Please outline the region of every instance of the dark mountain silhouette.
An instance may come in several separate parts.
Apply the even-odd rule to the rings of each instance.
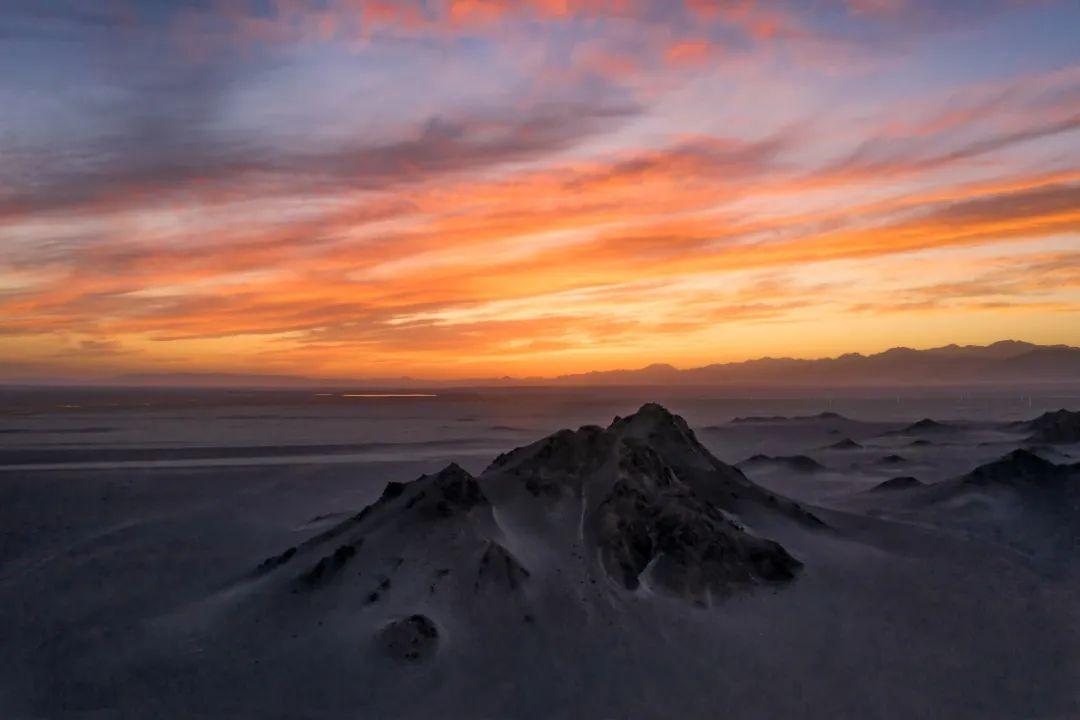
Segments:
[[[782,416],[778,415],[768,416],[744,416],[732,418],[732,424],[747,424],[781,422],[802,422],[825,421],[849,421],[849,419],[838,413],[832,412],[822,412],[815,415],[791,416]]]
[[[980,466],[960,479],[959,482],[969,486],[1026,488],[1051,487],[1080,477],[1080,465],[1057,465],[1025,449],[1018,449],[995,461]]]
[[[140,373],[124,375],[92,384],[132,386],[387,388],[427,388],[501,386],[708,386],[843,387],[1008,384],[1027,386],[1045,383],[1080,384],[1080,348],[1063,345],[1039,345],[1007,339],[987,346],[947,346],[922,350],[900,347],[874,354],[851,353],[824,359],[765,358],[682,369],[666,364],[654,364],[638,369],[599,371],[553,377],[476,377],[443,382],[410,377],[326,378],[280,375],[212,373]],[[53,378],[46,384],[58,384]]]
[[[1032,431],[1032,435],[1028,438],[1028,442],[1057,444],[1062,443],[1080,443],[1080,412],[1073,412],[1062,409],[1057,411],[1045,413],[1037,418],[1022,424],[1025,429]]]
[[[925,418],[910,425],[900,432],[907,434],[916,434],[927,433],[931,434],[951,431],[952,427],[929,418]]]
[[[825,466],[810,457],[804,455],[782,456],[768,456],[759,454],[750,457],[736,465],[740,468],[752,468],[773,467],[801,473],[812,473],[826,470]]]
[[[997,459],[979,466],[961,476],[925,487],[925,492],[918,496],[921,501],[935,503],[973,492],[1008,491],[1029,499],[1062,492],[1068,495],[1080,495],[1080,463],[1068,464],[1056,464],[1026,449],[1016,449]],[[1066,511],[1080,516],[1077,507],[1054,507],[1054,511]]]
[[[911,436],[924,438],[948,435],[955,432],[959,429],[952,425],[939,422],[929,418],[924,418],[901,429],[884,433],[884,436]]]
[[[891,466],[905,464],[909,461],[906,458],[898,454],[891,454],[881,458],[876,462],[880,465]]]
[[[985,346],[948,346],[924,350],[901,347],[870,355],[851,353],[834,358],[810,360],[786,358],[769,358],[680,370],[667,366],[652,366],[639,371],[628,370],[579,374],[556,379],[557,384],[594,385],[678,384],[699,386],[722,385],[772,385],[784,387],[822,386],[838,387],[896,385],[929,385],[999,383],[1080,382],[1080,349],[1063,345],[1043,346],[1008,340]]]
[[[924,487],[924,484],[916,478],[911,476],[901,476],[889,479],[871,488],[870,492],[878,492],[900,490],[904,490],[914,488]]]
[[[1077,548],[1080,541],[1080,463],[1056,464],[1027,450],[1018,449],[955,478],[924,486],[905,480],[891,480],[875,487],[874,491],[890,491],[879,496],[891,510],[907,517],[946,527],[961,529],[967,534],[1010,546],[1044,572],[1066,575],[1075,573]]]

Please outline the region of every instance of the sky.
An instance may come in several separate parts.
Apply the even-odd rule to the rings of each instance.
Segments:
[[[669,363],[683,367],[766,356],[810,357],[1005,339],[1080,345],[1080,5],[1074,0],[305,0],[0,0],[0,379],[105,378],[129,372],[291,373],[320,376],[446,378],[545,375]]]

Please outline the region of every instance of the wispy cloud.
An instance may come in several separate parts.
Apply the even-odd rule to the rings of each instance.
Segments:
[[[1080,312],[1074,245],[1080,235],[1080,84],[1075,47],[1022,29],[1052,14],[1064,25],[1077,14],[1064,3],[934,3],[915,0],[850,0],[819,4],[741,0],[586,0],[381,2],[377,0],[174,3],[122,1],[99,12],[74,4],[13,3],[0,14],[4,106],[17,108],[0,123],[0,349],[17,366],[122,370],[154,363],[162,367],[447,374],[580,370],[657,361],[684,363],[771,353],[806,354],[905,342],[992,340],[1001,334],[1080,342],[1063,318]],[[972,49],[1005,37],[1024,67],[965,67]]]

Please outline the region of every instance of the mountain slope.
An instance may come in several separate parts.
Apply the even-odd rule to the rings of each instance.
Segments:
[[[394,569],[409,577],[410,588],[430,586],[432,595],[449,592],[455,604],[485,586],[512,594],[546,566],[573,567],[593,579],[604,578],[614,592],[647,588],[699,604],[708,604],[741,588],[793,580],[801,564],[780,545],[751,531],[736,513],[819,527],[821,522],[791,501],[761,489],[735,468],[716,460],[698,442],[686,422],[657,405],[647,405],[631,417],[616,420],[606,429],[590,426],[560,432],[497,458],[478,479],[456,465],[408,484],[389,484],[378,502],[321,534],[260,564],[259,572],[291,591],[313,592],[330,582],[354,586],[349,590],[368,603],[378,602],[384,589],[368,580],[375,569],[364,566],[366,557],[403,558]],[[422,556],[420,569],[409,558]]]
[[[1024,449],[1018,449],[953,479],[929,485],[914,483],[879,485],[877,489],[892,489],[896,502],[890,503],[890,511],[953,528],[1006,545],[1027,556],[1046,572],[1074,574],[1076,552],[1080,545],[1080,463],[1056,464]]]

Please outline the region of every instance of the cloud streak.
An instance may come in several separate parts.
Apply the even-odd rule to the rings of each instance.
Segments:
[[[338,2],[277,1],[264,4],[119,2],[104,12],[16,3],[0,17],[0,43],[23,68],[0,99],[19,110],[0,122],[0,346],[9,367],[103,374],[154,367],[446,376],[577,371],[664,361],[686,364],[767,354],[810,355],[902,343],[979,342],[1007,334],[1043,341],[1075,342],[1080,298],[1073,248],[1080,237],[1080,76],[1074,49],[1022,31],[1048,13],[1065,23],[1075,13],[1063,4],[949,4],[902,1],[821,3],[728,1]],[[1029,66],[943,72],[945,62],[1005,36]],[[43,105],[37,88],[54,81],[61,105]]]

